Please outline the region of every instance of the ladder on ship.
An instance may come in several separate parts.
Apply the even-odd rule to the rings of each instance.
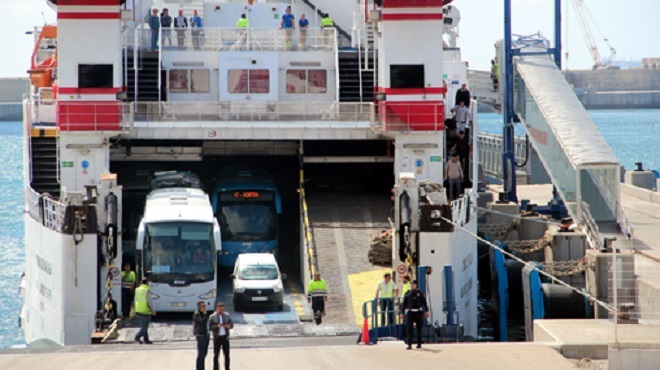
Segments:
[[[374,89],[376,81],[376,65],[373,57],[370,53],[368,58],[364,55],[367,53],[360,51],[340,51],[338,59],[339,78],[340,82],[339,97],[339,102],[372,102],[374,97]]]
[[[48,193],[54,198],[59,198],[60,194],[60,186],[58,160],[58,144],[58,138],[54,135],[50,136],[35,136],[31,137],[31,178],[30,185],[37,193]]]
[[[125,55],[126,71],[124,84],[127,88],[128,100],[132,102],[136,101],[143,102],[156,102],[166,95],[160,93],[159,81],[158,74],[160,73],[158,52],[137,51],[137,55],[134,50],[127,50]]]

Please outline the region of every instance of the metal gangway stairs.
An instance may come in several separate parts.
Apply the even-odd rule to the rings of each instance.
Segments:
[[[586,228],[591,248],[599,248],[603,245],[599,235],[599,230],[618,235],[620,231],[625,235],[624,240],[632,238],[632,232],[621,207],[619,189],[620,163],[611,149],[550,56],[539,54],[514,57],[514,109],[524,128],[534,149],[573,219]]]

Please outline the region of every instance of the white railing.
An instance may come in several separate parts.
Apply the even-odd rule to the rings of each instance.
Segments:
[[[54,125],[56,122],[56,99],[43,99],[38,95],[33,95],[31,99],[31,104],[30,108],[31,120],[33,124],[50,124]]]
[[[581,213],[581,218],[578,223],[586,234],[588,242],[591,248],[596,250],[600,249],[600,235],[599,228],[597,224],[591,215],[588,204],[584,201],[580,201]]]
[[[483,133],[478,134],[478,146],[479,160],[481,161],[483,169],[485,175],[496,178],[502,178],[503,171],[502,166],[503,140],[502,136],[493,134]],[[515,137],[514,142],[514,155],[517,163],[522,163],[525,161],[526,151],[526,139],[523,137]]]
[[[296,51],[311,50],[334,51],[336,46],[336,30],[332,28],[315,28],[288,30],[249,28],[245,29],[227,28],[205,28],[201,29],[189,28],[184,29],[160,28],[158,46],[161,51]],[[151,29],[137,29],[127,33],[124,42],[125,46],[132,49],[151,50]]]
[[[468,210],[470,195],[466,194],[451,202],[452,216],[452,222],[460,226],[463,226],[469,222],[468,217]]]
[[[35,220],[39,222],[44,226],[54,231],[61,232],[64,221],[64,213],[66,209],[66,205],[49,197],[43,196],[30,187],[25,187],[25,211]]]
[[[260,101],[239,101],[235,102],[154,102],[132,103],[131,115],[132,119],[124,120],[124,126],[133,122],[249,122],[287,122],[298,121],[307,122],[330,121],[338,121],[357,124],[369,122],[371,113],[371,103],[306,102]]]

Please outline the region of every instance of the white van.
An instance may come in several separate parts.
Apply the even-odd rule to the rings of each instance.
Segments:
[[[243,307],[264,306],[269,306],[273,307],[278,311],[283,311],[283,286],[282,279],[286,279],[286,275],[281,274],[274,255],[267,253],[245,253],[239,255],[235,264],[233,273],[230,277],[233,279],[233,302],[235,311],[241,311]]]

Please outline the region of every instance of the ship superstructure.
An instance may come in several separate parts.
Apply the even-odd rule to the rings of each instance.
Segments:
[[[145,17],[155,5],[150,1],[89,0],[50,1],[57,8],[57,26],[44,27],[35,49],[40,56],[31,69],[32,93],[25,102],[26,240],[26,269],[23,283],[24,305],[20,316],[28,344],[46,339],[61,345],[88,344],[98,318],[103,316],[112,301],[120,308],[120,267],[127,262],[136,265],[136,242],[150,180],[156,171],[181,170],[196,172],[208,192],[213,189],[223,168],[238,166],[273,172],[282,196],[279,263],[295,273],[302,284],[310,277],[305,267],[298,182],[303,168],[318,177],[300,181],[342,188],[347,181],[388,193],[403,173],[420,181],[443,184],[448,142],[453,139],[444,126],[460,84],[467,80],[467,67],[456,44],[460,14],[447,0],[336,1],[331,5],[351,9],[353,24],[342,23],[321,29],[316,7],[303,3],[211,1],[199,2],[204,28],[150,30]],[[423,235],[409,255],[395,262],[394,270],[414,271],[417,265],[435,266],[438,272],[447,263],[455,266],[454,290],[461,293],[458,309],[467,335],[476,336],[476,242],[452,230],[433,230],[444,234],[427,240],[443,250],[441,254],[426,248]],[[453,201],[445,199],[452,221],[476,230],[474,185]],[[311,22],[307,30],[278,29],[288,5],[296,16],[305,12]],[[475,167],[468,163],[466,176],[476,182]],[[245,28],[235,25],[244,14],[249,25]],[[435,320],[443,316],[441,304],[436,304]],[[169,8],[172,17],[178,15],[176,5]],[[447,34],[445,45],[439,39]],[[155,36],[157,49],[150,42]]]

